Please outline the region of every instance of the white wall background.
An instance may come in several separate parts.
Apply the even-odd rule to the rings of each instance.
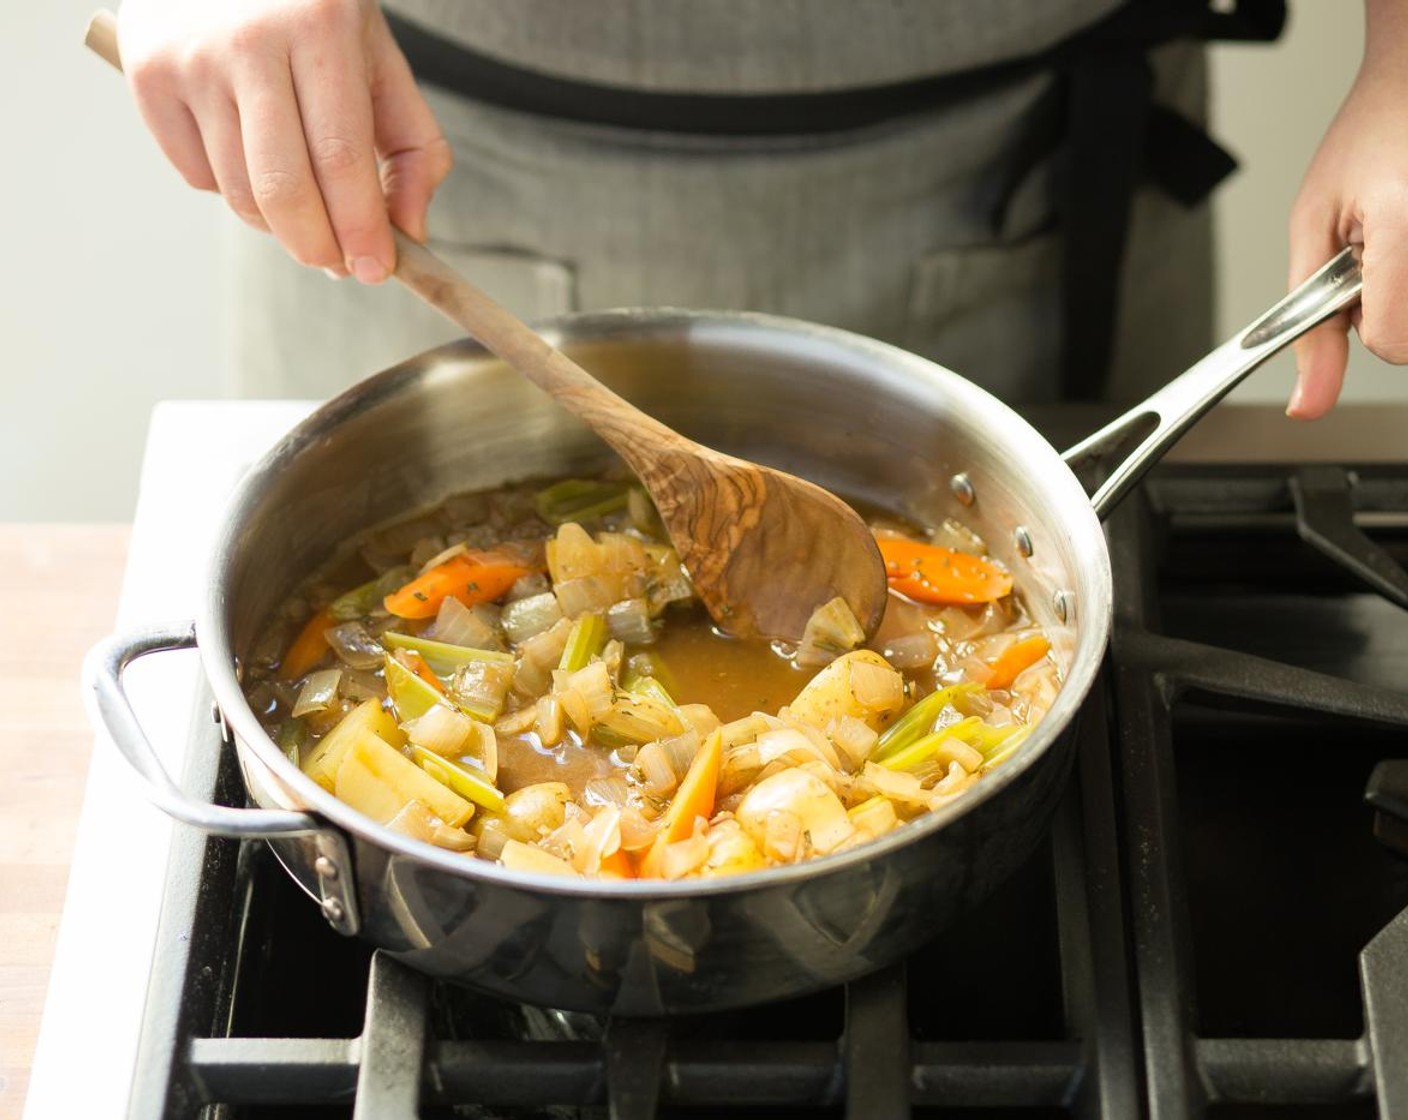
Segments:
[[[46,0],[40,3],[6,3],[0,21],[0,118],[7,144],[0,176],[0,247],[6,264],[0,273],[0,520],[128,519],[150,407],[158,399],[213,397],[228,392],[221,307],[220,244],[224,236],[247,236],[212,199],[187,190],[141,127],[120,80],[80,46],[85,22],[97,0]],[[1285,218],[1302,170],[1355,72],[1362,34],[1360,6],[1343,0],[1296,0],[1288,38],[1275,47],[1217,47],[1214,52],[1214,120],[1217,133],[1243,161],[1243,171],[1219,196],[1222,323],[1228,330],[1252,318],[1282,290],[1285,277]],[[1361,354],[1355,360],[1348,396],[1408,400],[1408,371],[1389,370]],[[1284,399],[1294,374],[1284,357],[1238,392],[1241,399]]]

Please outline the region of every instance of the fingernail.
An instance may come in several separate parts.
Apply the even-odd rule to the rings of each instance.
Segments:
[[[359,282],[370,285],[382,283],[388,277],[388,270],[378,259],[370,257],[359,257],[351,262],[351,270]]]
[[[1303,399],[1303,395],[1302,381],[1300,375],[1298,374],[1296,383],[1290,398],[1286,412],[1287,416],[1294,417],[1300,412]]]
[[[330,279],[336,281],[346,278],[348,274],[346,270],[342,270],[329,267],[323,269],[324,274]]]

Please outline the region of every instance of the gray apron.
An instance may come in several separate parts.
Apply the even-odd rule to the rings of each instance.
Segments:
[[[649,305],[758,310],[822,322],[890,341],[946,365],[1012,402],[1047,400],[1056,394],[1060,241],[1053,228],[1049,164],[1039,161],[1014,184],[1015,131],[1054,80],[1039,72],[952,106],[854,130],[782,137],[704,136],[572,122],[506,109],[427,89],[427,97],[456,153],[456,167],[431,206],[431,244],[490,293],[529,320],[580,309]],[[880,5],[729,0],[715,4],[628,0],[611,3],[404,0],[396,7],[507,61],[594,81],[706,92],[806,90],[969,68],[1040,49],[1111,7],[1114,0],[1007,0],[981,5],[930,0]],[[326,397],[365,375],[460,334],[393,284],[370,290],[296,266],[267,237],[230,238],[236,287],[234,340],[238,390],[252,397]],[[1144,395],[1211,345],[1211,244],[1207,205],[1184,207],[1157,190],[1140,189],[1133,199],[1107,393],[1117,399]],[[1152,52],[1155,98],[1193,121],[1202,120],[1206,93],[1202,50],[1178,43]],[[999,229],[992,225],[994,197],[1010,190]]]

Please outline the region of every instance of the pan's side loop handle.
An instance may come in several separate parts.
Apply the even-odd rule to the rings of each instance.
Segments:
[[[295,811],[232,808],[203,802],[187,795],[168,774],[146,736],[126,694],[121,676],[131,662],[155,653],[196,647],[195,627],[190,621],[155,626],[101,640],[88,654],[83,667],[83,688],[95,707],[96,714],[126,760],[145,782],[150,799],[171,817],[212,834],[247,839],[283,838],[320,832],[318,819],[307,813]]]
[[[1259,319],[1140,404],[1068,450],[1062,458],[1081,479],[1097,476],[1091,500],[1098,516],[1103,520],[1144,474],[1200,418],[1257,367],[1307,331],[1356,302],[1363,287],[1358,247],[1346,248]]]

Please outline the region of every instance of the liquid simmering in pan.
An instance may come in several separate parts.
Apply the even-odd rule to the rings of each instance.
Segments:
[[[1048,641],[1029,620],[1009,573],[986,555],[982,541],[955,522],[923,528],[870,517],[889,575],[890,596],[881,630],[869,641],[840,599],[817,610],[800,645],[736,641],[718,633],[699,604],[643,490],[630,479],[596,478],[529,484],[462,496],[350,542],[267,626],[246,670],[246,694],[271,735],[311,778],[381,825],[429,844],[525,871],[600,878],[710,877],[796,862],[862,845],[955,798],[1009,757],[1055,697],[1060,682]]]

